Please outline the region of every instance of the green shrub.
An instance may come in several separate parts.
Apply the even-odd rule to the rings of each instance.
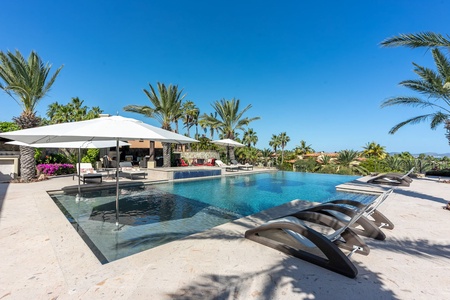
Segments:
[[[444,169],[440,170],[431,170],[426,172],[425,175],[428,176],[435,176],[450,177],[450,169]]]
[[[388,172],[391,170],[390,169],[383,160],[373,158],[369,158],[364,161],[362,161],[359,165],[364,168],[369,172],[376,172],[383,173]]]
[[[296,171],[301,172],[314,172],[318,165],[318,163],[313,159],[309,159],[311,158],[304,160],[298,160],[294,163],[295,169]]]
[[[93,167],[94,166],[95,166],[96,161],[100,160],[99,159],[99,149],[89,149],[86,151],[86,155],[83,156],[81,160],[81,162],[86,163],[91,163]]]
[[[332,165],[324,165],[317,169],[316,173],[331,174],[336,174],[337,169],[336,166]]]

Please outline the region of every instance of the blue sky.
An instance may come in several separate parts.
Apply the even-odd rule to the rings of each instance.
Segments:
[[[217,100],[236,98],[241,100],[241,106],[252,105],[246,116],[262,118],[250,125],[259,137],[258,148],[267,148],[272,134],[286,133],[291,137],[286,149],[292,149],[303,139],[316,150],[330,152],[351,149],[361,151],[368,142],[375,141],[391,152],[450,152],[444,129],[430,130],[428,123],[406,126],[393,135],[387,133],[393,125],[425,112],[419,109],[396,107],[380,109],[381,102],[389,97],[415,94],[397,84],[402,80],[416,79],[411,62],[434,68],[430,52],[425,49],[382,48],[378,45],[384,39],[398,34],[431,31],[447,35],[450,1],[434,1],[226,1],[64,1],[28,0],[3,2],[0,18],[3,30],[0,42],[0,51],[18,50],[27,57],[32,49],[55,68],[65,65],[50,92],[38,105],[38,115],[44,116],[49,104],[56,101],[65,104],[73,97],[80,97],[88,107],[99,106],[106,113],[136,118],[157,126],[157,121],[122,111],[129,104],[146,105],[151,104],[142,91],[157,82],[177,84],[187,94],[186,99],[194,101],[202,113],[214,112],[210,104]],[[0,92],[0,121],[10,121],[12,117],[20,115],[21,109],[12,98]]]

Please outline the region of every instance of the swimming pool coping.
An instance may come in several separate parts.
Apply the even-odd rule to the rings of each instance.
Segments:
[[[106,265],[101,265],[71,227],[46,192],[71,182],[67,180],[52,179],[41,183],[3,185],[5,192],[1,214],[0,235],[2,242],[0,261],[3,269],[0,275],[0,296],[9,295],[13,298],[85,298],[108,299],[120,297],[138,299],[149,299],[187,298],[197,295],[217,297],[234,294],[236,299],[250,299],[257,295],[275,298],[294,299],[310,297],[325,298],[331,291],[335,297],[360,298],[369,293],[375,297],[389,299],[405,299],[417,296],[450,298],[449,291],[442,288],[450,275],[449,252],[438,246],[450,244],[447,232],[450,225],[449,212],[442,209],[443,201],[450,192],[450,186],[431,180],[415,180],[409,188],[401,188],[381,208],[396,225],[395,231],[387,232],[387,241],[371,243],[371,254],[367,256],[352,256],[362,274],[354,281],[301,261],[297,261],[267,247],[259,246],[243,238],[243,232],[256,221],[261,223],[266,216],[249,216],[255,218],[224,224],[203,233],[142,252]],[[417,249],[407,247],[414,244]]]

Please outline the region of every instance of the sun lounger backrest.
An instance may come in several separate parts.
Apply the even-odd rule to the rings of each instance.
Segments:
[[[299,242],[308,247],[315,247],[314,243],[313,243],[301,234],[289,229],[283,229],[283,232],[284,231],[295,239]],[[305,224],[301,221],[295,217],[291,216],[287,216],[282,218],[268,221],[268,223],[280,222],[284,222],[296,224],[301,226],[305,226]]]
[[[412,167],[410,171],[409,171],[404,175],[399,178],[402,179],[403,179],[407,177],[414,171],[414,167]]]
[[[366,211],[366,209],[362,208],[363,209],[358,209],[357,213],[342,227],[338,229],[333,233],[326,237],[328,238],[332,241],[334,241],[338,239],[344,231],[358,221],[361,217]]]
[[[120,162],[119,165],[121,167],[129,167],[131,168],[132,166],[132,162],[128,162],[128,161],[126,162]]]
[[[394,189],[389,189],[389,190],[378,196],[373,202],[369,204],[365,210],[365,212],[367,215],[371,215],[388,197],[392,194],[393,190]]]
[[[226,166],[227,165],[220,160],[216,160],[215,163],[220,167]]]
[[[86,173],[94,170],[91,163],[77,163],[76,166],[76,170],[77,174],[81,174]]]

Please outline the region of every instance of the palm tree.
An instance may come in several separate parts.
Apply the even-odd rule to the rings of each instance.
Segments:
[[[269,148],[265,148],[261,150],[260,149],[259,155],[262,159],[264,167],[265,166],[267,166],[267,164],[270,159],[271,153],[272,155],[272,150]]]
[[[210,139],[213,140],[214,138],[214,133],[217,132],[217,133],[219,132],[217,126],[217,124],[208,122],[208,119],[213,118],[217,118],[217,112],[213,112],[215,113],[210,113],[210,117],[206,119],[205,119],[203,115],[198,121],[198,124],[204,129],[205,133],[206,134],[209,128],[210,134]]]
[[[81,121],[93,119],[98,118],[103,111],[97,106],[90,108],[86,106],[83,106],[84,100],[80,100],[78,97],[74,97],[68,104],[64,105],[57,102],[51,103],[48,107],[46,115],[49,119],[48,123],[52,124]],[[62,153],[68,157],[76,157],[76,149],[61,149]]]
[[[186,95],[182,95],[183,90],[178,90],[178,85],[169,85],[167,88],[165,84],[157,82],[158,94],[151,84],[149,84],[150,89],[148,90],[144,89],[143,91],[153,105],[154,107],[137,105],[126,105],[123,110],[131,112],[138,113],[157,120],[161,123],[163,129],[168,130],[172,130],[171,124],[176,118],[180,114],[182,101]],[[163,167],[170,167],[171,161],[170,153],[171,143],[163,143]]]
[[[11,97],[21,106],[23,110],[20,116],[13,119],[21,129],[31,128],[39,125],[41,119],[35,115],[35,109],[40,100],[49,92],[63,66],[59,67],[52,76],[49,77],[51,66],[48,62],[44,64],[36,52],[32,51],[27,61],[17,49],[14,54],[9,51],[6,53],[0,51],[0,78],[4,83],[0,83],[0,89],[4,90]],[[21,180],[25,182],[31,181],[35,175],[35,169],[34,148],[28,147],[20,146]]]
[[[98,118],[102,111],[98,106],[91,109],[87,106],[83,106],[84,100],[81,100],[77,97],[75,97],[66,105],[59,104],[57,101],[49,105],[47,112],[47,117],[49,117],[51,124],[89,120],[94,118]]]
[[[240,101],[239,99],[234,99],[228,100],[223,99],[219,101],[215,101],[212,106],[217,114],[217,117],[215,116],[205,114],[201,116],[205,123],[212,127],[216,128],[223,134],[224,138],[235,139],[237,135],[237,130],[241,130],[244,131],[244,127],[248,125],[252,121],[260,119],[260,117],[252,117],[254,118],[243,117],[244,113],[248,111],[252,107],[251,104],[247,106],[242,110],[239,109]],[[234,147],[227,147],[228,155],[231,161],[235,159],[234,154]]]
[[[187,101],[182,105],[183,119],[183,123],[185,127],[187,130],[187,136],[190,137],[190,128],[193,126],[198,124],[199,109],[196,106],[193,101]]]
[[[351,170],[354,173],[358,173],[362,175],[366,175],[369,173],[368,170],[361,166],[357,163],[355,161],[358,157],[359,156],[359,152],[352,150],[343,150],[338,153],[338,155],[337,160],[340,165]]]
[[[403,171],[403,167],[404,159],[397,155],[393,155],[395,156],[389,156],[385,158],[384,162],[389,169],[393,171]]]
[[[281,163],[285,162],[284,161],[284,149],[286,145],[290,140],[290,138],[291,137],[287,136],[286,132],[283,132],[279,134],[280,146],[282,150],[282,158]]]
[[[303,155],[311,153],[313,153],[316,151],[311,147],[311,143],[310,145],[307,145],[306,141],[302,140],[300,141],[300,145],[295,148],[295,153],[298,155]]]
[[[275,153],[277,152],[277,149],[281,144],[280,140],[278,135],[272,134],[271,140],[269,142],[269,146],[273,148]]]
[[[258,138],[256,132],[251,128],[248,129],[248,130],[244,132],[243,139],[243,143],[247,145],[248,148],[250,148],[253,143],[253,146],[255,146],[258,141]]]
[[[367,143],[363,148],[364,149],[363,154],[365,157],[372,158],[383,159],[385,158],[387,154],[385,150],[385,147],[378,144],[374,142],[369,142],[371,143]]]
[[[355,161],[359,154],[357,151],[351,150],[343,150],[338,153],[337,161],[338,161],[340,165],[347,167],[351,167],[349,166]]]
[[[427,96],[425,100],[416,97],[408,96],[395,97],[388,99],[382,103],[381,107],[400,105],[433,109],[436,111],[431,113],[414,117],[400,123],[391,128],[389,133],[393,134],[402,127],[407,124],[416,124],[424,121],[431,120],[430,125],[431,129],[435,129],[449,118],[450,114],[450,61],[446,59],[444,55],[437,49],[433,49],[432,53],[434,61],[437,67],[437,72],[413,63],[415,67],[414,72],[421,78],[417,80],[408,80],[400,82],[401,85]]]
[[[395,133],[398,129],[407,124],[415,124],[426,120],[431,119],[431,128],[434,129],[445,122],[447,131],[450,132],[449,113],[449,109],[443,106],[449,106],[450,82],[450,65],[448,61],[439,50],[439,48],[445,48],[450,54],[450,40],[449,36],[445,37],[443,35],[431,32],[424,32],[415,34],[402,34],[384,40],[380,44],[385,47],[390,47],[405,46],[411,48],[425,47],[429,48],[433,48],[432,52],[438,71],[437,73],[433,71],[414,64],[416,67],[415,71],[423,80],[409,81],[399,83],[428,96],[427,98],[438,100],[442,100],[444,105],[430,101],[409,97],[401,97],[390,99],[384,102],[381,106],[400,105],[406,105],[416,107],[433,108],[438,110],[434,113],[415,117],[398,124],[390,130],[391,134]],[[450,135],[447,136],[450,142]]]

